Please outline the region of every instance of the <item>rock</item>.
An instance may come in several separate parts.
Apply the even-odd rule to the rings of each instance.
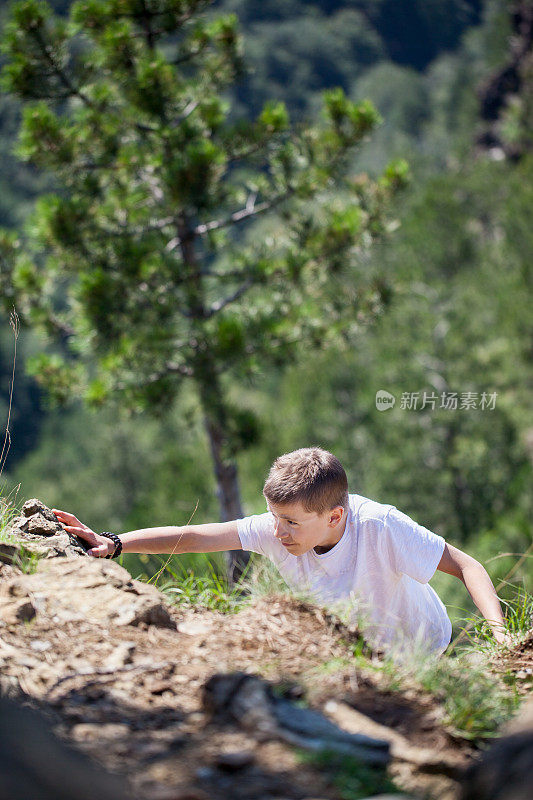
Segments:
[[[84,620],[103,625],[138,625],[143,622],[161,627],[176,629],[176,623],[172,618],[161,594],[155,587],[132,579],[130,574],[116,562],[110,560],[69,556],[62,559],[40,559],[34,573],[16,577],[1,584],[0,601],[13,604],[13,597],[23,596],[25,602],[31,598],[35,610],[44,617],[50,618],[57,626],[69,621]],[[133,582],[138,592],[133,595],[123,590]],[[31,613],[29,607],[25,610],[22,602],[19,613]]]
[[[23,532],[38,536],[52,536],[55,534],[64,530],[61,525],[57,520],[53,521],[50,520],[40,513],[36,513],[25,521],[20,527]]]
[[[159,627],[166,627],[176,630],[176,623],[170,615],[167,609],[162,603],[159,596],[150,597],[147,592],[144,596],[140,596],[138,601],[120,609],[112,619],[115,625],[120,626],[131,625],[138,626],[142,624],[153,625]]]
[[[80,723],[73,725],[70,731],[70,736],[77,741],[98,741],[102,739],[114,740],[120,738],[128,737],[130,734],[130,728],[127,724],[119,723]]]
[[[36,614],[36,610],[31,600],[27,599],[12,601],[5,599],[0,599],[0,621],[7,625],[12,625],[31,620]]]
[[[48,650],[52,647],[51,643],[49,641],[35,640],[30,643],[32,649],[38,652],[44,652]]]
[[[33,516],[39,514],[51,522],[58,523],[58,521],[53,511],[38,499],[34,498],[26,501],[22,508],[22,517],[28,518]]]
[[[103,664],[104,669],[114,669],[122,667],[133,662],[133,654],[136,648],[135,642],[121,642],[105,660]]]
[[[503,729],[504,735],[493,744],[482,756],[465,771],[461,784],[461,790],[458,800],[530,800],[533,796],[533,700],[529,700],[514,719]]]
[[[21,547],[41,557],[50,558],[59,556],[63,557],[69,555],[85,555],[89,545],[74,535],[67,532],[58,520],[52,510],[39,500],[35,498],[27,501],[23,506],[21,516],[14,519],[10,525],[12,532],[20,541],[14,545],[16,551],[5,554],[3,559],[0,553],[0,560],[6,561],[11,558],[10,564],[14,559],[14,554],[21,551]]]
[[[208,620],[188,620],[190,621],[185,621],[178,624],[178,631],[192,636],[208,633],[212,627],[212,621]]]
[[[3,562],[1,552],[0,554],[0,581],[4,581],[13,578],[18,575],[22,572],[19,568],[14,566],[9,562],[7,563]],[[0,546],[1,549],[1,543]]]
[[[29,552],[45,558],[54,558],[58,556],[77,555],[85,555],[89,547],[87,543],[65,530],[52,510],[39,500],[35,498],[24,503],[21,516],[14,519],[10,526],[13,534],[19,541],[12,545],[4,545],[5,550],[0,555],[0,560],[12,563],[17,553],[21,556],[21,547]]]
[[[20,548],[13,544],[3,543],[0,542],[0,561],[7,565],[12,564],[15,559],[17,553],[20,552]],[[3,577],[5,572],[2,572]]]

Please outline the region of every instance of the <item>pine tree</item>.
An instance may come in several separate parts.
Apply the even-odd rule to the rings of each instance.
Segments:
[[[379,307],[385,287],[365,284],[359,265],[361,251],[386,229],[385,208],[392,193],[406,181],[406,163],[392,162],[379,180],[349,176],[350,157],[380,120],[370,101],[353,104],[339,88],[325,91],[321,119],[290,124],[285,105],[271,100],[254,120],[234,119],[228,97],[243,68],[237,21],[234,16],[214,17],[206,0],[84,0],[72,4],[67,18],[55,16],[46,2],[27,0],[12,4],[1,42],[6,61],[1,74],[2,88],[23,101],[23,116],[15,153],[18,158],[54,175],[59,189],[40,197],[21,232],[0,231],[0,278],[7,306],[15,302],[22,321],[40,328],[62,343],[65,356],[42,354],[33,370],[56,398],[82,397],[93,406],[114,399],[131,412],[161,412],[173,403],[183,379],[194,381],[210,443],[223,520],[242,517],[236,462],[236,452],[256,439],[255,415],[229,401],[229,389],[270,364],[284,366],[302,343],[320,347],[357,325],[357,316]]]

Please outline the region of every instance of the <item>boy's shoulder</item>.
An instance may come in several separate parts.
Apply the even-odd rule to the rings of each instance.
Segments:
[[[382,503],[355,493],[349,493],[349,499],[350,507],[355,519],[359,520],[359,522],[364,522],[370,520],[384,521],[392,508],[395,507],[391,504]]]

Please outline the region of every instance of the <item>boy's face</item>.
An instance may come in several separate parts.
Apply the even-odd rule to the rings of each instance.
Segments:
[[[342,537],[346,523],[346,513],[343,507],[339,506],[321,514],[306,511],[300,502],[280,505],[267,501],[267,507],[274,517],[275,521],[275,528],[274,535],[286,548],[289,553],[296,556],[302,555],[315,547],[317,553],[325,552],[333,547]]]

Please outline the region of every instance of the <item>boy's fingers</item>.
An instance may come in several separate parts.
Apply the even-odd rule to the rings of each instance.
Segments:
[[[57,509],[52,509],[53,513],[60,519],[73,524],[80,524],[80,521],[73,515],[67,512],[61,511]]]
[[[97,542],[96,534],[92,531],[86,528],[81,527],[77,526],[67,525],[63,525],[64,529],[68,531],[69,533],[74,534],[88,542],[90,544],[96,544]]]
[[[91,549],[87,551],[87,554],[94,557],[99,557],[106,556],[108,550],[107,545],[101,545],[99,546]]]

